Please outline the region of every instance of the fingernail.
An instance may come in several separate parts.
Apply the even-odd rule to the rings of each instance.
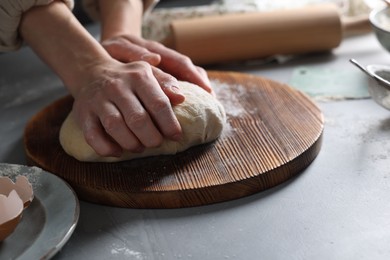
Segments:
[[[207,87],[206,91],[208,91],[210,93],[214,92],[213,91],[213,87],[212,89],[211,84],[209,81],[206,85],[206,89]]]
[[[143,60],[147,60],[155,57],[155,55],[151,53],[146,53],[142,55],[141,58]]]
[[[175,94],[184,96],[183,92],[182,92],[181,88],[176,85],[174,84],[176,83],[168,82],[170,83],[165,83],[164,86],[166,89],[169,89],[169,91]]]
[[[207,76],[205,78],[205,82],[211,89],[211,82]]]
[[[141,60],[152,63],[158,63],[159,61],[159,55],[157,54],[150,53],[146,53],[141,56]]]
[[[172,85],[174,86],[169,86],[170,90],[174,93],[176,94],[180,94],[183,95],[180,88],[176,86]]]

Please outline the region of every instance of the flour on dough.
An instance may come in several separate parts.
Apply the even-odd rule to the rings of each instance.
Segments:
[[[213,141],[219,137],[223,129],[226,119],[226,115],[223,107],[219,101],[213,96],[198,86],[190,83],[180,81],[180,87],[186,98],[184,102],[173,107],[174,112],[182,128],[183,134],[183,139],[179,142],[165,139],[160,147],[152,148],[147,148],[141,153],[124,152],[121,157],[100,157],[86,142],[82,132],[76,123],[72,115],[72,112],[68,115],[60,129],[60,142],[65,152],[80,161],[99,162],[115,162],[150,156],[175,154],[196,145]]]

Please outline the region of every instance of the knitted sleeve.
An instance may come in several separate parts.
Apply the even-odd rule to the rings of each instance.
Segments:
[[[27,11],[34,6],[38,6],[47,5],[51,3],[56,0],[0,0],[0,52],[13,51],[19,49],[22,44],[22,39],[19,34],[18,30],[23,13]],[[74,6],[74,0],[61,0],[72,10]]]

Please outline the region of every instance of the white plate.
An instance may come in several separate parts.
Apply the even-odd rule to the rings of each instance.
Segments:
[[[68,240],[72,234],[78,221],[79,215],[79,202],[74,192],[62,179],[39,168],[20,165],[0,163],[0,176],[7,176],[14,180],[17,175],[23,175],[27,177],[33,186],[34,195],[34,199],[28,208],[23,212],[23,216],[21,221],[14,232],[0,244],[0,259],[48,259],[54,256]]]

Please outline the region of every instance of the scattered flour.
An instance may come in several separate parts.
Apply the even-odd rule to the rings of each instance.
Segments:
[[[224,126],[223,131],[221,135],[221,139],[226,138],[234,134],[236,130],[230,123],[230,118],[239,117],[246,113],[252,111],[247,111],[240,102],[243,98],[243,96],[247,94],[247,89],[240,85],[231,85],[217,81],[218,80],[214,80],[211,82],[216,94],[219,101],[223,104],[227,118],[227,120]]]
[[[12,164],[0,163],[0,176],[4,176],[8,177],[12,180],[15,181],[17,177],[17,176],[22,175],[26,177],[32,185],[35,188],[38,184],[39,178],[43,171],[41,168],[35,167],[36,166],[32,167],[22,165]]]
[[[240,102],[243,96],[247,94],[247,90],[241,85],[231,85],[217,81],[216,79],[211,82],[216,94],[218,99],[220,100],[223,105],[225,109],[226,115],[232,117],[237,117],[241,115],[247,111],[245,109]]]
[[[236,129],[232,127],[230,123],[227,121],[224,126],[223,130],[220,137],[223,139],[224,138],[226,138],[233,135],[233,134],[236,130]]]
[[[114,256],[124,256],[129,259],[135,259],[140,260],[144,259],[143,254],[140,252],[132,250],[124,246],[119,246],[115,244],[112,245],[111,254]]]

